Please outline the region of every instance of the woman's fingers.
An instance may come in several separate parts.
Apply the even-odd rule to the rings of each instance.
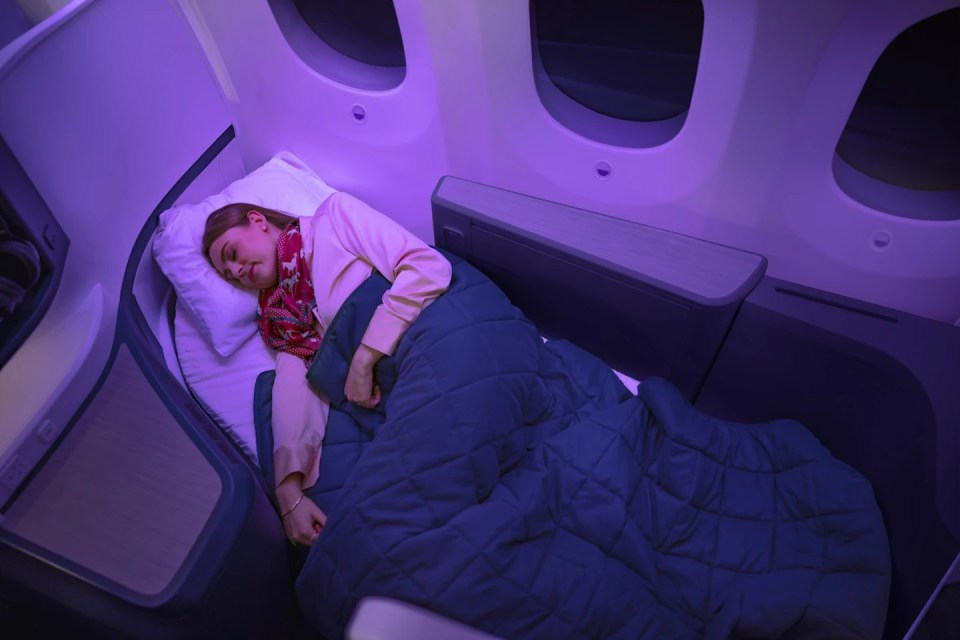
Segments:
[[[361,374],[354,375],[352,368],[347,379],[344,391],[347,399],[352,402],[362,407],[370,409],[374,407],[380,402],[381,396],[381,392],[379,386],[374,384],[372,376],[368,376]]]
[[[372,377],[363,375],[355,371],[352,367],[348,373],[344,391],[345,395],[349,401],[360,404],[368,399],[372,383]]]
[[[363,349],[358,349],[351,363],[345,383],[344,394],[349,401],[368,409],[375,407],[380,402],[380,389],[374,382],[373,361],[370,361]]]
[[[313,510],[313,517],[316,524],[318,524],[322,528],[326,525],[327,517],[323,511],[319,507],[314,504],[316,503],[311,503]]]
[[[316,504],[311,501],[308,507],[310,514],[311,521],[309,529],[303,533],[305,540],[301,543],[311,547],[316,540],[326,524],[327,518],[325,514]]]
[[[310,498],[305,496],[299,506],[283,519],[285,532],[289,540],[294,543],[309,546],[316,540],[328,520],[325,514]]]
[[[378,405],[380,399],[379,394],[373,394],[370,398],[362,400],[357,401],[355,404],[364,408],[368,409],[372,409]]]
[[[316,504],[311,501],[310,505],[309,505],[312,522],[311,523],[311,536],[313,535],[313,531],[318,531],[323,529],[327,521],[327,518],[325,514]]]

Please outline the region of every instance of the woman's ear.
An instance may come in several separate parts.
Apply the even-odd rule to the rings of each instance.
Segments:
[[[263,214],[256,210],[251,209],[247,213],[248,222],[253,225],[259,226],[265,228],[266,222],[267,224],[266,218]]]

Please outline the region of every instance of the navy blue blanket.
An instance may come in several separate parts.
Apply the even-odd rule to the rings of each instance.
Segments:
[[[308,621],[327,638],[340,637],[359,599],[373,594],[407,601],[505,638],[877,638],[881,635],[890,577],[887,539],[871,486],[857,472],[837,461],[798,422],[740,425],[711,418],[692,408],[668,381],[648,378],[634,398],[600,360],[566,342],[542,342],[536,330],[493,283],[468,264],[455,258],[451,289],[428,307],[403,337],[394,355],[380,360],[375,373],[384,395],[378,409],[369,412],[344,401],[342,389],[351,357],[388,282],[375,274],[342,307],[307,377],[332,403],[319,480],[311,495],[328,514],[329,522],[308,556],[295,588]]]

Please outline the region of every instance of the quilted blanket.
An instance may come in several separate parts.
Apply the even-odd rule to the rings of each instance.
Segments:
[[[882,630],[891,576],[885,528],[869,482],[832,457],[803,426],[790,420],[751,426],[718,420],[697,411],[664,379],[646,379],[634,397],[599,359],[563,341],[542,342],[536,329],[490,280],[464,261],[449,257],[454,266],[451,288],[424,311],[391,356],[380,361],[375,372],[384,396],[372,412],[346,402],[342,392],[349,361],[388,282],[375,274],[346,302],[328,333],[308,377],[333,405],[319,480],[312,494],[330,520],[306,559],[295,588],[307,620],[327,638],[340,638],[359,599],[373,594],[404,600],[504,638],[879,638]]]

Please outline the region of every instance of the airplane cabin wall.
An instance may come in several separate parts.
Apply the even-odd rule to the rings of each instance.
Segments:
[[[204,55],[175,0],[75,0],[64,9],[16,38],[0,52],[0,133],[70,240],[62,281],[52,304],[38,327],[0,371],[0,467],[48,418],[61,429],[71,420],[98,381],[111,353],[123,275],[137,236],[164,195],[231,123],[228,108]],[[0,487],[0,503],[10,487]],[[21,450],[29,465],[36,461]]]
[[[960,222],[911,219],[880,212],[852,199],[837,186],[832,167],[837,141],[878,56],[899,33],[926,17],[960,5],[956,0],[821,0],[799,4],[744,0],[705,0],[702,49],[692,101],[683,127],[672,140],[651,148],[628,148],[593,141],[561,125],[542,105],[534,83],[529,2],[514,0],[477,0],[452,3],[423,0],[395,0],[406,56],[406,78],[394,89],[379,91],[356,88],[328,79],[301,60],[286,41],[266,0],[244,3],[179,1],[201,18],[200,38],[225,68],[245,164],[250,169],[284,147],[306,159],[331,185],[353,192],[429,240],[429,195],[439,176],[450,174],[758,252],[770,259],[767,274],[951,323],[960,315]],[[359,126],[349,117],[354,104],[363,104],[369,117]],[[609,162],[613,173],[601,180],[594,169],[598,162]]]
[[[433,70],[437,50],[431,46],[425,5],[434,3],[397,2],[397,15],[404,37],[407,72],[399,88],[377,92],[343,85],[314,71],[289,47],[266,0],[251,2],[180,0],[187,13],[192,16],[198,37],[212,59],[225,62],[221,78],[235,119],[240,152],[247,170],[253,170],[283,148],[303,159],[331,186],[352,193],[394,218],[425,239],[432,237],[428,198],[438,178],[448,171]],[[352,114],[357,104],[367,113],[362,123],[357,123]]]
[[[836,145],[867,76],[884,49],[906,28],[932,15],[960,6],[956,0],[926,0],[911,2],[875,1],[859,2],[844,18],[825,49],[785,140],[785,148],[790,150],[779,177],[783,180],[775,205],[785,221],[787,232],[796,237],[796,249],[776,265],[782,277],[951,323],[960,318],[960,219],[944,221],[906,218],[878,211],[848,196],[838,185],[831,168]]]

